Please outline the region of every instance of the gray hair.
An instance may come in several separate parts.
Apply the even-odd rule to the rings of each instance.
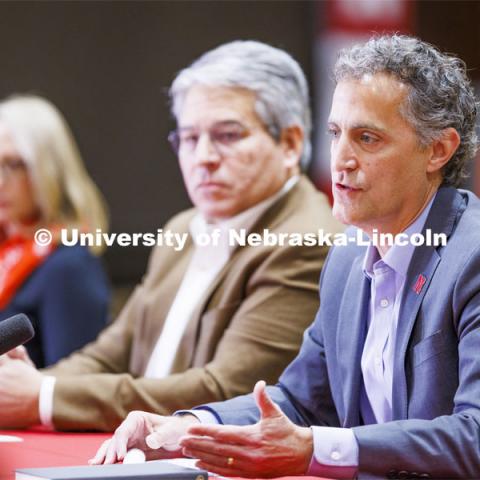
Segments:
[[[299,125],[304,131],[304,145],[300,163],[304,168],[309,162],[311,151],[310,133],[311,129],[311,117],[308,88],[304,73],[298,63],[286,52],[263,43],[255,41],[233,41],[207,52],[178,74],[170,87],[170,96],[172,103],[172,113],[178,119],[184,99],[189,89],[195,85],[234,87],[241,87],[254,92],[256,96],[255,110],[273,138],[278,141],[282,130],[293,125]]]
[[[450,160],[443,168],[443,184],[458,186],[462,179],[466,177],[466,165],[475,155],[477,147],[476,123],[477,105],[472,87],[466,73],[465,63],[455,56],[442,53],[435,47],[418,39],[402,35],[372,37],[364,44],[340,51],[334,70],[336,83],[346,79],[359,79],[365,75],[384,73],[391,75],[407,86],[409,91],[401,112],[404,117],[414,127],[422,146],[426,146],[436,139],[440,138],[444,129],[451,127],[457,131],[461,139],[460,145]]]

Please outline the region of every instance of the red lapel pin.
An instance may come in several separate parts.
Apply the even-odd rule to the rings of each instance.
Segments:
[[[426,278],[424,275],[420,274],[419,274],[415,284],[413,288],[414,292],[418,295],[421,291],[423,287],[426,282]]]

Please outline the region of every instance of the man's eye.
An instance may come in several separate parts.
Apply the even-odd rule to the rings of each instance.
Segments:
[[[192,145],[197,143],[199,138],[197,134],[189,133],[191,134],[185,134],[180,136],[180,142],[186,144]]]
[[[329,128],[327,129],[327,133],[330,137],[334,138],[337,138],[339,135],[339,130],[335,128]]]
[[[239,141],[242,137],[242,132],[238,131],[222,131],[220,132],[214,132],[212,135],[215,141],[228,144],[229,143],[233,143]]]
[[[377,142],[378,140],[378,138],[377,137],[367,133],[363,133],[360,135],[360,139],[363,143],[368,144],[373,144]]]

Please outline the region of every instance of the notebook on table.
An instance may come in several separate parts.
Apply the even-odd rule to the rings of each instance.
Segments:
[[[203,470],[189,468],[164,461],[151,461],[146,463],[136,464],[119,464],[109,465],[87,466],[54,467],[42,468],[16,469],[16,480],[78,480],[82,479],[105,480],[117,479],[128,480],[138,479],[145,480],[208,480],[208,472]]]

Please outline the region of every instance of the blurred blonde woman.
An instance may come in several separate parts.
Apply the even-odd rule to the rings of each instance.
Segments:
[[[60,112],[47,100],[34,96],[15,96],[0,102],[0,321],[19,312],[27,313],[34,326],[36,335],[26,346],[30,356],[38,367],[48,366],[95,338],[106,322],[108,313],[109,291],[105,274],[98,258],[99,250],[92,251],[80,246],[67,247],[59,244],[59,232],[61,228],[78,228],[84,231],[107,228],[106,210],[101,195],[86,171],[73,135]],[[54,232],[53,241],[42,248],[34,242],[34,234],[40,227]]]

